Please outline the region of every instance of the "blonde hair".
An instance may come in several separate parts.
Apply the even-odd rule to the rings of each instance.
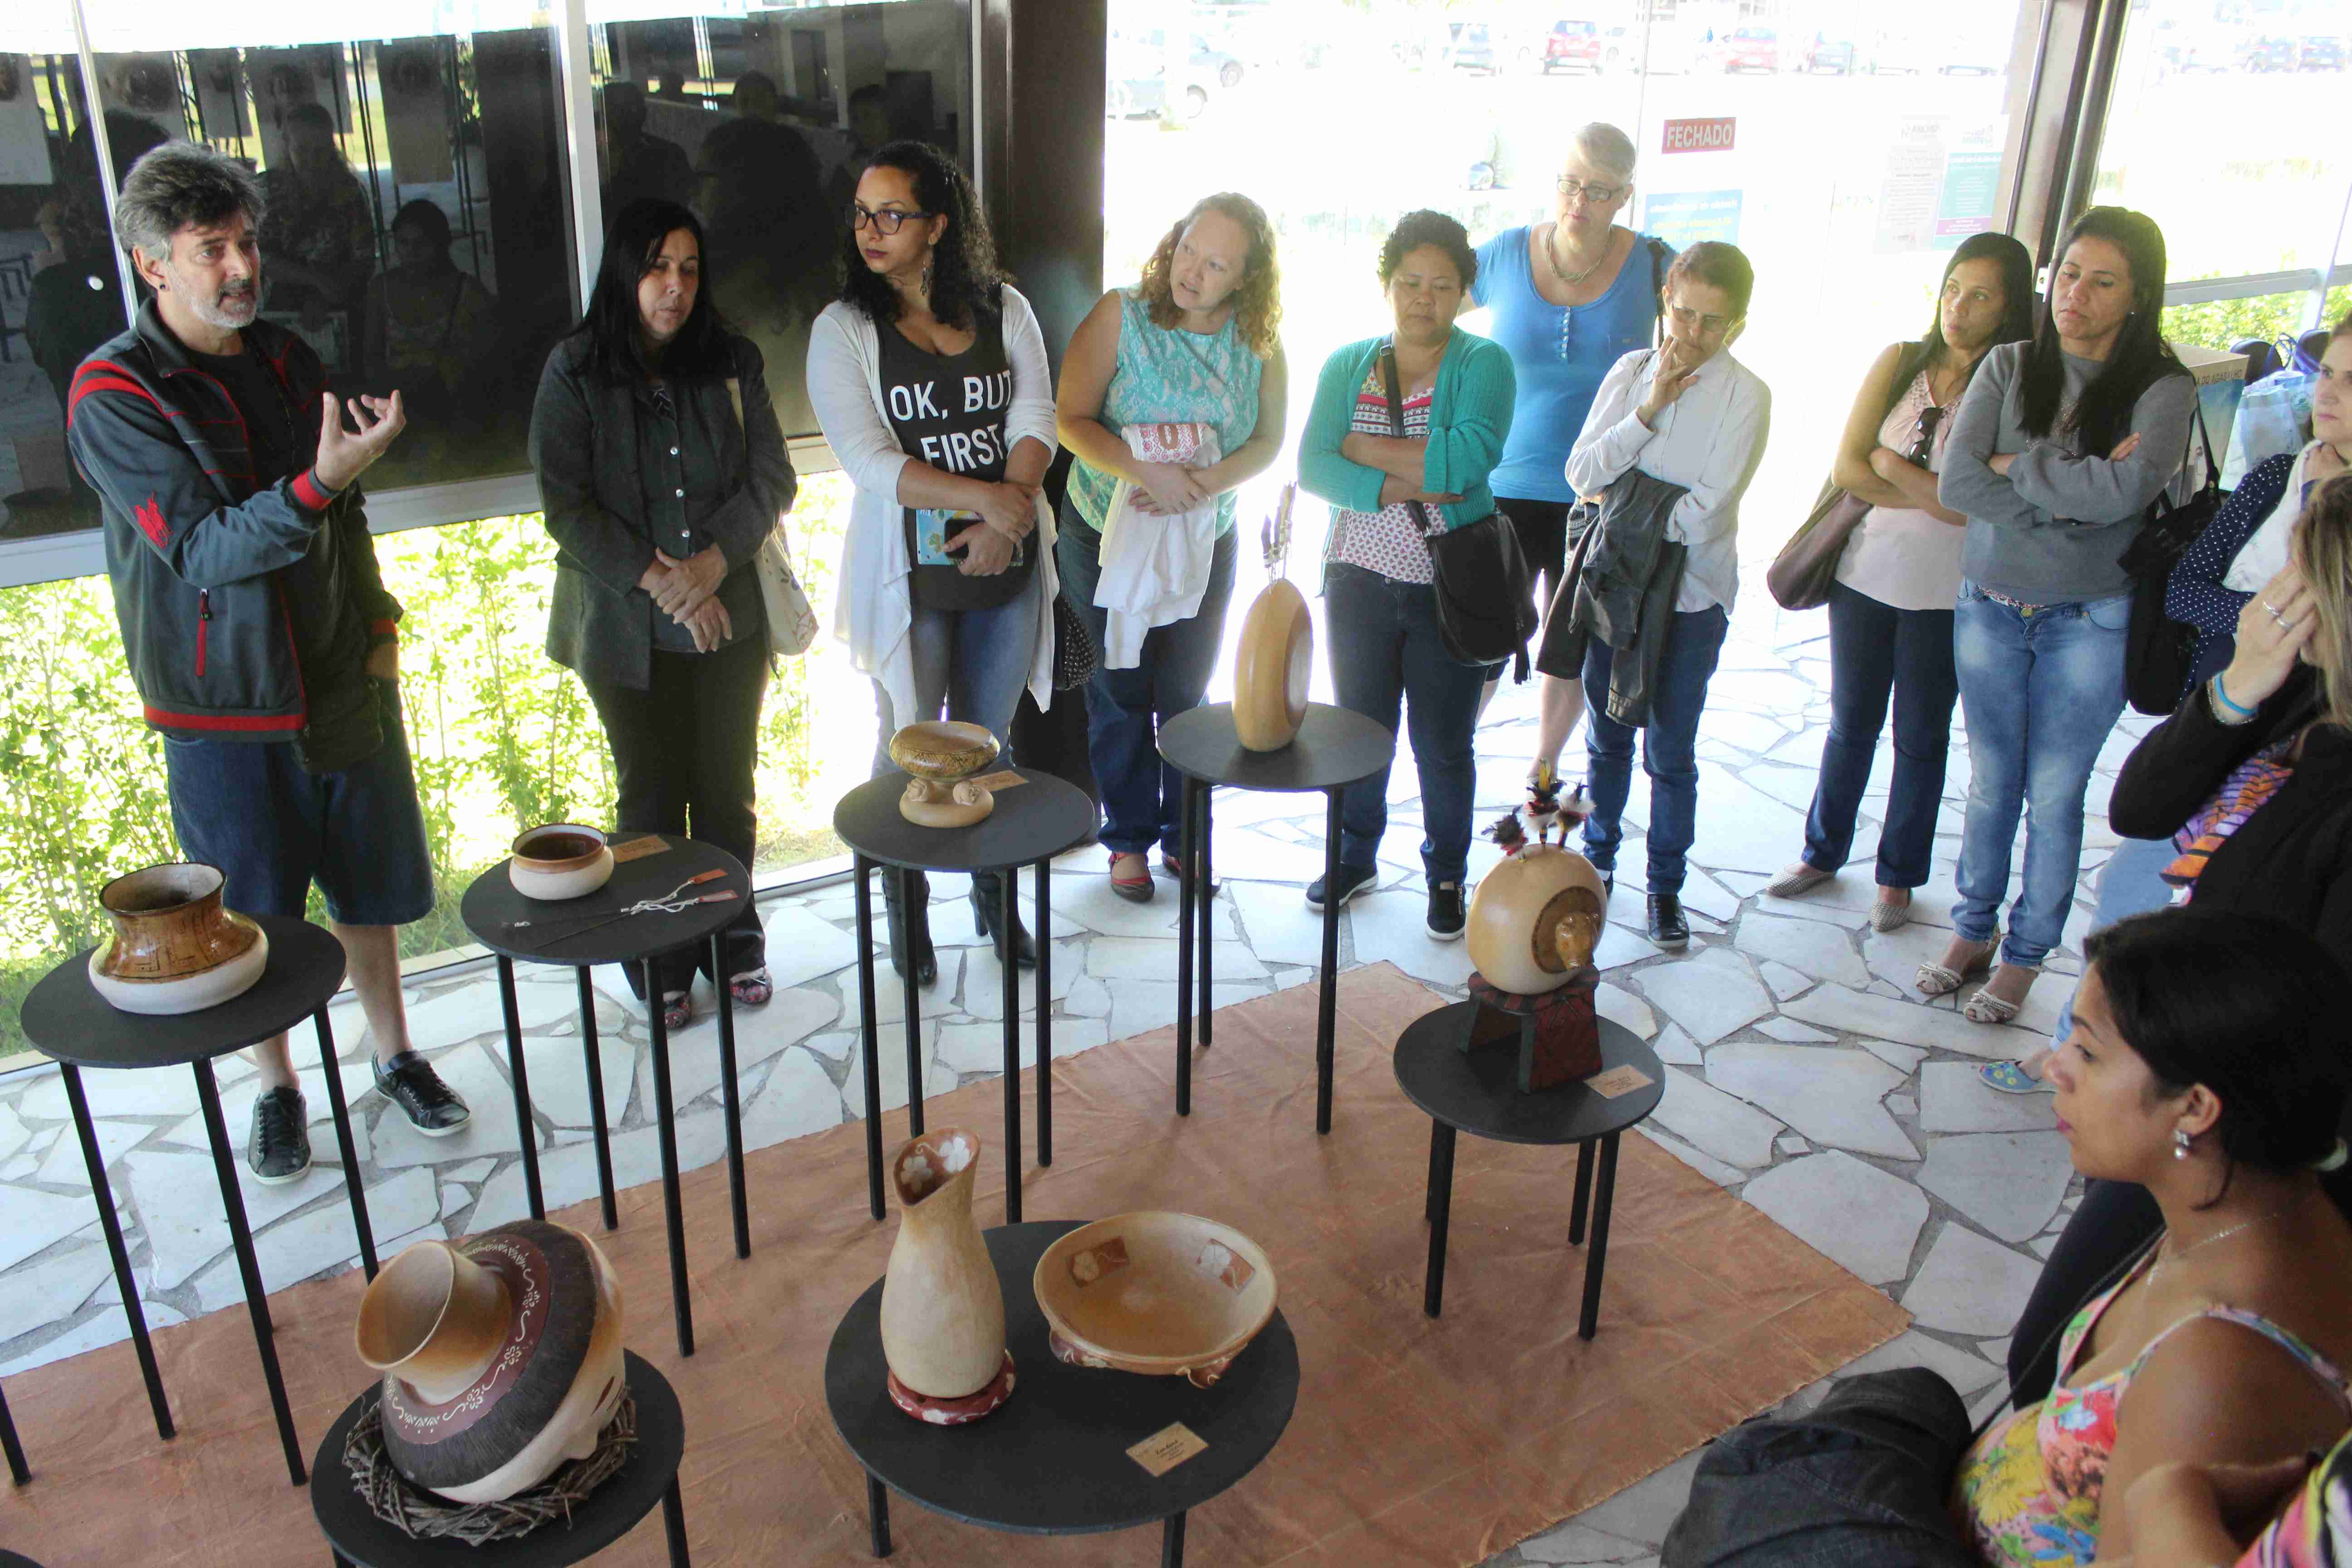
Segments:
[[[2341,475],[2328,480],[2315,493],[2294,527],[2293,559],[2311,590],[2317,620],[2305,656],[2319,674],[2325,721],[2352,731],[2352,475]]]
[[[1633,143],[1622,130],[1612,124],[1597,121],[1587,124],[1577,132],[1570,146],[1587,163],[1622,184],[1631,184],[1635,173],[1636,151]]]

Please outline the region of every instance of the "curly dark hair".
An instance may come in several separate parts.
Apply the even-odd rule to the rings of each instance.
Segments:
[[[1456,266],[1464,292],[1467,295],[1477,272],[1477,258],[1462,224],[1447,215],[1429,209],[1421,209],[1404,214],[1384,241],[1379,260],[1378,277],[1384,289],[1406,255],[1420,247],[1433,246],[1444,250]]]
[[[1261,206],[1246,195],[1225,191],[1202,198],[1169,230],[1142,270],[1139,289],[1153,324],[1166,329],[1177,326],[1182,314],[1174,302],[1170,272],[1175,249],[1185,233],[1206,212],[1216,211],[1238,225],[1248,237],[1249,247],[1243,280],[1230,298],[1241,342],[1261,359],[1270,359],[1277,346],[1281,316],[1279,271],[1273,225]]]
[[[1013,279],[1001,268],[991,232],[970,178],[944,152],[928,142],[904,138],[883,145],[867,161],[864,168],[890,167],[908,175],[921,210],[929,216],[946,216],[950,222],[934,247],[930,279],[931,311],[940,321],[960,331],[975,331],[981,318],[994,322],[1001,315],[1001,288]],[[880,326],[897,321],[903,303],[887,279],[870,269],[859,249],[856,231],[844,222],[839,259],[842,298]]]

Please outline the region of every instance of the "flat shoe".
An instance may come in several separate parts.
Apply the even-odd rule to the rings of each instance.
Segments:
[[[1869,922],[1873,930],[1882,933],[1890,932],[1906,924],[1910,917],[1910,902],[1896,903],[1884,900],[1874,900],[1869,914]]]
[[[665,995],[662,1000],[662,1015],[666,1031],[673,1033],[689,1026],[693,1017],[689,993],[678,993]]]
[[[2020,1095],[2053,1091],[2054,1086],[2035,1079],[2024,1071],[2021,1064],[2014,1060],[1986,1064],[1979,1069],[1978,1077],[1989,1087],[2004,1093]]]
[[[1155,886],[1147,858],[1138,854],[1133,857],[1143,864],[1140,877],[1122,878],[1118,875],[1117,868],[1123,856],[1115,850],[1111,855],[1110,886],[1116,895],[1129,901],[1139,903],[1150,902],[1153,897]]]
[[[1801,862],[1787,868],[1762,889],[1767,895],[1782,898],[1799,897],[1822,883],[1832,879],[1833,874]]]
[[[771,976],[764,968],[737,975],[730,979],[729,987],[731,999],[735,1005],[757,1008],[766,1005],[772,999],[773,987]]]
[[[1990,940],[1981,944],[1982,950],[1965,970],[1957,972],[1940,963],[1921,963],[1915,978],[1915,987],[1924,994],[1934,997],[1948,994],[1958,990],[1968,976],[1986,970],[1990,967],[1997,944]]]

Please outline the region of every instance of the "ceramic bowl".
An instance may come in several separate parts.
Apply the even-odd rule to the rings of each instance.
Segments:
[[[529,898],[550,901],[578,898],[604,887],[613,872],[614,858],[604,834],[596,828],[574,824],[551,824],[528,830],[515,839],[509,866],[509,880],[517,891]]]
[[[199,1011],[230,1000],[250,989],[266,971],[269,944],[266,933],[250,919],[232,911],[223,911],[224,921],[250,934],[251,942],[235,956],[210,969],[172,976],[128,978],[104,973],[100,963],[109,950],[101,947],[91,953],[87,970],[91,983],[103,1000],[121,1011],[149,1016],[173,1016]]]
[[[1002,752],[999,741],[985,726],[963,721],[930,721],[907,725],[895,731],[887,749],[893,763],[915,777],[937,783],[952,783],[975,775],[988,767]]]
[[[1263,1249],[1232,1226],[1202,1217],[1168,1211],[1138,1211],[1084,1226],[1051,1245],[1037,1263],[1033,1284],[1057,1356],[1067,1362],[1145,1374],[1186,1376],[1198,1386],[1208,1386],[1270,1320],[1276,1303],[1276,1275]]]

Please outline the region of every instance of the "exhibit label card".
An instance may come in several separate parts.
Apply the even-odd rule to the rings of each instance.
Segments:
[[[1019,786],[1028,781],[1016,772],[1004,770],[987,774],[970,781],[977,786],[993,793]]]
[[[1153,1476],[1159,1477],[1204,1450],[1208,1445],[1182,1423],[1175,1423],[1127,1449],[1129,1456]]]
[[[1586,1080],[1587,1087],[1604,1098],[1613,1099],[1649,1086],[1654,1080],[1636,1068],[1629,1064],[1607,1070]]]
[[[611,847],[615,865],[624,864],[665,851],[668,846],[659,835],[648,834]]]

